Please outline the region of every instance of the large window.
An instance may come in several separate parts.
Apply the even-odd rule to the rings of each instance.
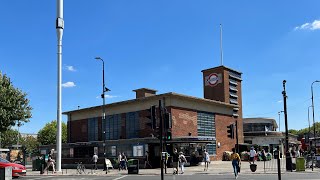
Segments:
[[[98,141],[98,118],[89,118],[88,121],[88,141]]]
[[[215,143],[213,144],[207,144],[207,150],[209,154],[210,155],[215,155],[216,153],[216,144]]]
[[[215,123],[214,114],[210,113],[202,112],[198,112],[197,115],[198,132],[198,136],[206,136],[215,137]]]
[[[134,138],[138,138],[139,136],[139,116],[138,112],[130,112],[126,114],[126,137],[127,139]]]
[[[113,115],[107,116],[106,120],[103,123],[103,125],[105,133],[105,139],[108,140],[115,140],[120,139],[121,131],[121,115],[119,114],[115,115]]]

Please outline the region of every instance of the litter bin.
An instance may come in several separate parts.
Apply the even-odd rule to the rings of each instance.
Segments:
[[[129,160],[128,161],[128,165],[127,170],[128,168],[128,174],[139,174],[139,160],[137,159],[131,159]]]
[[[1,167],[0,170],[0,180],[12,180],[12,167],[10,166],[6,166],[8,167]]]
[[[297,157],[296,160],[296,171],[305,171],[305,161],[304,157]]]
[[[38,158],[38,159],[33,160],[32,163],[32,171],[40,171],[41,169],[41,165],[43,164],[43,160]]]

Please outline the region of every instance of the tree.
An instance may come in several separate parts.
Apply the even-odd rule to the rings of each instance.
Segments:
[[[295,135],[298,135],[298,130],[293,129],[289,129],[288,132]]]
[[[30,135],[27,136],[21,139],[21,143],[26,149],[26,153],[29,154],[29,153],[34,154],[38,154],[39,152],[39,143],[37,139],[37,138],[34,137]]]
[[[54,120],[51,122],[46,124],[38,133],[38,141],[41,145],[45,145],[54,144],[56,143],[57,127],[57,122],[58,121]],[[67,141],[67,127],[66,123],[63,122],[61,123],[62,127],[62,143],[66,143]]]
[[[10,81],[10,79],[4,74],[3,76],[0,72],[0,133],[5,131],[9,129],[10,127],[15,125],[18,120],[22,122],[29,122],[29,120],[28,119],[32,117],[31,111],[32,109],[33,108],[29,106],[29,100],[26,98],[27,94],[23,92],[19,89],[14,87]]]
[[[19,135],[21,140],[21,137],[18,131],[17,130],[9,129],[7,130],[2,133],[1,134],[1,144],[2,142],[1,146],[4,147],[8,147],[14,145],[18,144],[17,143],[18,134]]]

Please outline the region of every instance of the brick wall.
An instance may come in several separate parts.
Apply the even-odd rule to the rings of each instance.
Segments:
[[[232,139],[227,136],[227,126],[235,122],[233,118],[231,116],[227,116],[218,114],[215,115],[216,133],[216,143],[220,142],[220,148],[217,147],[217,156],[211,159],[214,160],[221,160],[223,155],[223,152],[226,151],[231,151],[234,146],[235,148],[236,140],[237,139]]]
[[[179,108],[173,107],[175,108],[171,108],[172,122],[172,137],[174,138],[178,136],[188,136],[190,132],[192,135],[193,136],[197,136],[197,111]]]

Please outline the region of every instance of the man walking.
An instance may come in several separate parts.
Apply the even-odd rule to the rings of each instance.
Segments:
[[[95,152],[92,158],[92,160],[94,164],[93,165],[93,169],[97,170],[97,163],[98,157]]]
[[[251,147],[250,153],[250,157],[249,161],[250,165],[251,163],[254,164],[254,159],[256,154],[256,150],[255,152],[254,147]]]
[[[178,174],[179,164],[179,155],[176,148],[174,148],[174,151],[172,157],[173,174]]]

